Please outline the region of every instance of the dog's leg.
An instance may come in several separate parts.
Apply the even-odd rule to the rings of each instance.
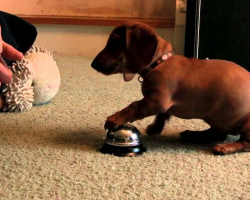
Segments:
[[[231,143],[221,144],[217,144],[213,149],[213,153],[216,155],[224,155],[239,152],[250,152],[250,140],[241,139],[241,137],[239,140]]]
[[[241,152],[250,152],[250,115],[245,121],[239,128],[240,135],[240,139],[234,142],[230,143],[221,144],[217,144],[213,149],[214,154],[217,155],[224,155],[232,153]]]
[[[218,141],[222,141],[226,139],[227,134],[224,133],[215,128],[212,127],[208,129],[203,131],[190,131],[188,130],[181,133],[180,132],[181,139],[183,142],[192,143],[202,143]]]
[[[117,112],[113,115],[108,117],[105,123],[104,128],[107,129],[113,129],[120,125],[126,124],[128,122],[134,122],[134,121],[143,119],[150,116],[156,115],[160,113],[166,112],[170,106],[170,100],[168,101],[160,101],[163,99],[167,99],[165,98],[158,98],[160,97],[156,95],[152,95],[148,98],[144,98],[139,101],[136,101],[132,103],[121,111]]]
[[[161,113],[157,115],[156,116],[153,123],[148,126],[146,130],[146,133],[149,135],[160,134],[162,131],[165,125],[165,121],[169,119],[171,115],[168,113]]]

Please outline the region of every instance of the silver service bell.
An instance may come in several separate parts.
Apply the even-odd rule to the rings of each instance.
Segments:
[[[146,147],[142,145],[141,135],[138,129],[134,126],[130,124],[125,124],[127,125],[122,125],[117,128],[113,130],[109,130],[104,138],[104,140],[103,144],[99,149],[100,152],[107,154],[111,154],[117,156],[138,156],[146,152]]]

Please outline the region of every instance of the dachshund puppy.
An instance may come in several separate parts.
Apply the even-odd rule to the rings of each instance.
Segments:
[[[156,33],[152,27],[141,23],[131,21],[115,28],[111,33],[104,49],[96,56],[91,65],[97,71],[107,75],[122,73],[125,81],[129,81],[133,79],[136,74],[139,74],[142,81],[142,92],[144,97],[140,100],[133,102],[125,108],[111,116],[108,117],[105,123],[105,129],[112,129],[129,122],[142,119],[151,116],[156,115],[154,122],[146,128],[147,134],[160,134],[164,127],[166,121],[171,115],[185,119],[202,119],[211,126],[208,130],[202,131],[186,131],[180,134],[183,141],[194,141],[211,140],[215,141],[224,140],[228,134],[235,135],[240,135],[239,140],[229,143],[217,144],[213,149],[214,154],[223,155],[238,152],[243,152],[250,151],[250,73],[240,66],[232,62],[221,60],[202,60],[171,54],[172,48],[171,44],[164,40]]]

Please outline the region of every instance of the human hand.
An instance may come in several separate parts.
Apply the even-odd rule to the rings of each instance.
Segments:
[[[23,58],[23,54],[10,45],[6,43],[2,40],[2,38],[1,34],[0,35],[0,85],[1,87],[1,83],[7,84],[11,82],[12,78],[12,73],[10,69],[9,70],[5,62],[2,57],[3,57],[10,60],[22,60]],[[1,26],[0,27],[0,33],[1,33]]]

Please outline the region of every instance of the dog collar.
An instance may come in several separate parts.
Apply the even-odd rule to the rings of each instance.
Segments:
[[[139,75],[138,80],[141,84],[143,81],[142,79],[144,79],[148,72],[155,68],[156,67],[160,64],[162,63],[170,57],[173,55],[171,54],[173,53],[169,52],[168,53],[163,55],[163,56],[159,58],[147,68],[143,70],[139,73],[140,77]]]

